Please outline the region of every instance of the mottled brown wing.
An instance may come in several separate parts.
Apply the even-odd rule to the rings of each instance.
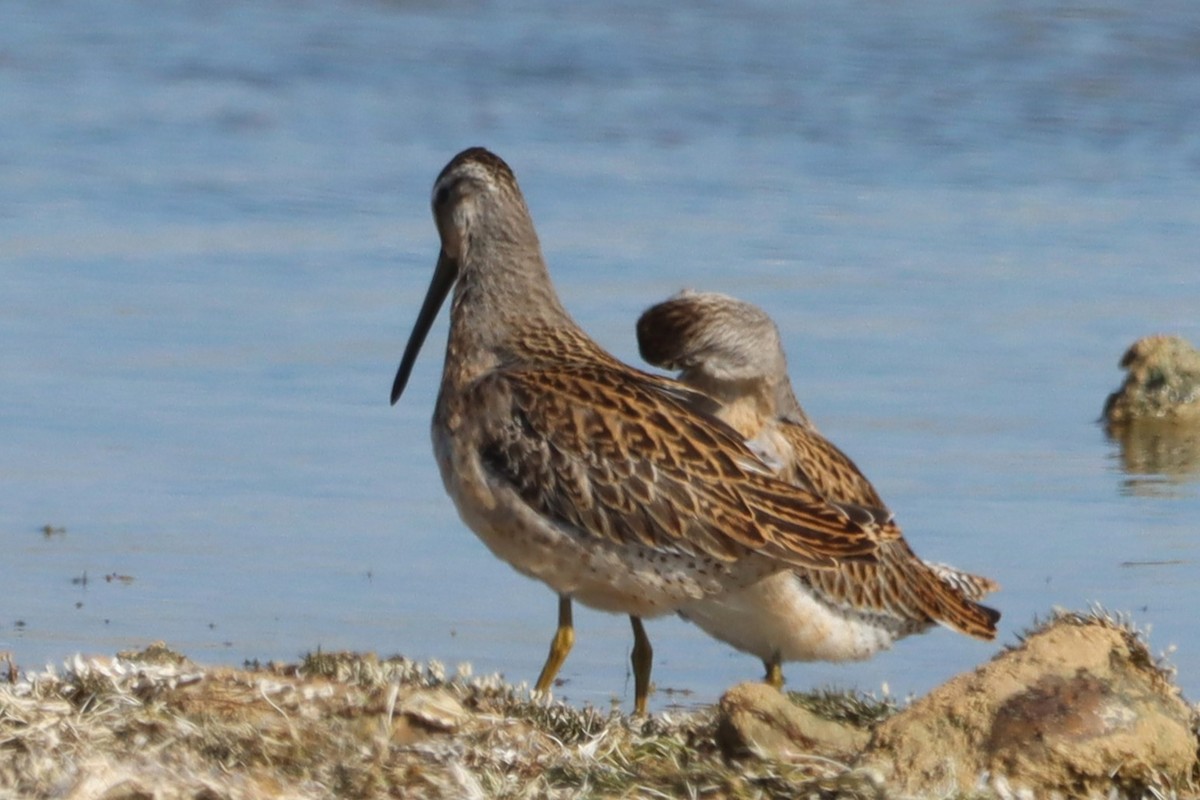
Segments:
[[[577,366],[598,365],[620,372],[627,378],[632,376],[659,391],[671,396],[684,405],[701,414],[715,417],[721,409],[720,403],[701,391],[673,378],[637,369],[621,362],[580,332],[562,328],[534,326],[520,332],[520,348],[523,358],[528,364],[537,364],[544,369],[561,369],[573,363]]]
[[[990,640],[995,636],[999,612],[974,602],[999,587],[990,580],[938,565],[925,564],[902,539],[882,544],[877,563],[844,563],[834,570],[803,576],[826,600],[862,610],[870,610],[920,628],[925,624],[939,622],[974,637]],[[847,455],[809,425],[783,423],[780,430],[793,447],[794,460],[784,474],[834,502],[849,502],[885,509],[884,502],[870,482]]]
[[[720,403],[706,394],[670,377],[639,371],[635,371],[642,380],[657,393],[665,394],[681,404],[721,425],[726,425],[716,416],[721,408]]]
[[[886,505],[871,483],[849,457],[810,425],[783,421],[779,430],[792,446],[794,455],[794,462],[786,466],[782,476],[808,487],[817,494],[837,502],[846,502],[879,509],[887,509]]]
[[[970,600],[978,601],[1000,589],[999,583],[987,577],[965,572],[949,565],[933,562],[925,562],[928,567],[944,582],[952,586]]]
[[[859,612],[872,611],[894,619],[899,623],[912,622],[914,632],[929,623],[938,622],[970,636],[986,640],[994,639],[1000,612],[976,602],[970,595],[981,589],[994,589],[997,585],[987,580],[988,586],[976,586],[968,592],[957,582],[944,578],[936,568],[926,564],[915,555],[904,539],[883,543],[876,563],[841,563],[836,570],[798,572],[797,577],[807,583],[828,602],[844,605]]]
[[[604,364],[577,363],[544,369],[497,371],[480,381],[472,391],[472,405],[488,410],[477,419],[504,420],[490,425],[481,444],[481,456],[493,474],[511,483],[524,500],[540,512],[588,535],[660,549],[706,554],[724,560],[734,560],[753,550],[794,565],[829,569],[840,559],[873,560],[879,542],[900,535],[888,518],[880,519],[872,510],[829,504],[810,492],[775,479],[732,429],[694,409],[667,387]]]

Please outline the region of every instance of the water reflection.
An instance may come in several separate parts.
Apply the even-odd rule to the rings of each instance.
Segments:
[[[1108,436],[1118,445],[1121,467],[1128,477],[1121,483],[1125,493],[1141,496],[1172,497],[1187,493],[1181,486],[1200,480],[1200,424],[1190,424],[1151,419],[1107,426]]]
[[[1130,476],[1122,484],[1126,493],[1141,496],[1177,496],[1179,485],[1193,481],[1200,472],[1200,405],[1195,401],[1200,395],[1200,353],[1184,338],[1172,335],[1150,335],[1133,342],[1118,364],[1128,373],[1121,387],[1107,398],[1102,416],[1108,436],[1119,444],[1122,470]]]

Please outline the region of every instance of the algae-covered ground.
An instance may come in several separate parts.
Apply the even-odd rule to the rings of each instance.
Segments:
[[[807,763],[743,765],[725,761],[714,742],[714,711],[640,719],[533,698],[496,679],[444,674],[439,665],[342,653],[312,655],[299,664],[240,670],[200,668],[162,647],[105,661],[74,660],[61,675],[30,675],[9,684],[0,696],[0,796],[100,798],[447,797],[702,796],[739,797],[787,796],[807,779],[840,776],[846,766],[813,759]]]
[[[12,666],[0,678],[0,798],[69,798],[73,800],[384,797],[609,797],[782,798],[1195,796],[1196,783],[1196,715],[1129,625],[1102,614],[1060,614],[996,658],[901,707],[867,697],[831,694],[783,695],[761,684],[740,684],[712,708],[633,719],[618,712],[575,707],[532,696],[493,677],[474,677],[464,668],[450,676],[438,665],[344,653],[311,655],[299,664],[204,669],[163,646],[106,659],[71,659],[59,672],[24,673]]]

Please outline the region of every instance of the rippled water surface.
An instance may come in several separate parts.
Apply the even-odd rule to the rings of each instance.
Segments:
[[[620,357],[637,362],[632,323],[643,308],[684,286],[728,292],[763,305],[780,323],[799,394],[812,416],[872,477],[921,554],[998,578],[1005,642],[1055,606],[1125,610],[1172,659],[1192,700],[1200,693],[1197,451],[1189,448],[1125,452],[1094,423],[1126,346],[1143,334],[1167,330],[1199,342],[1200,7],[1190,3],[933,3],[914,8],[883,3],[626,4],[583,9],[563,4],[17,2],[0,8],[0,562],[0,646],[25,666],[166,640],[201,662],[294,657],[317,646],[397,652],[532,680],[555,623],[553,594],[497,562],[459,521],[439,482],[427,437],[446,321],[437,326],[401,403],[388,407],[387,389],[438,252],[427,197],[434,176],[461,147],[483,143],[506,157],[521,178],[560,292],[583,326]],[[791,686],[835,685],[920,693],[998,649],[938,630],[863,665],[790,665]],[[659,687],[658,703],[707,701],[761,667],[674,618],[650,622]],[[575,702],[629,701],[627,620],[581,610],[562,691]]]

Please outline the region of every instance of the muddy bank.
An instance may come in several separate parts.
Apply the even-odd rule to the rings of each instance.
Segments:
[[[1197,712],[1180,697],[1169,670],[1157,663],[1134,630],[1102,614],[1061,614],[997,657],[904,706],[843,694],[784,695],[758,683],[740,684],[711,709],[641,719],[535,699],[497,680],[408,661],[347,654],[317,654],[298,664],[246,669],[202,668],[163,647],[101,660],[74,659],[56,673],[12,673],[0,686],[0,797],[135,800],[373,797],[815,797],[819,798],[1193,796],[1197,786]]]

